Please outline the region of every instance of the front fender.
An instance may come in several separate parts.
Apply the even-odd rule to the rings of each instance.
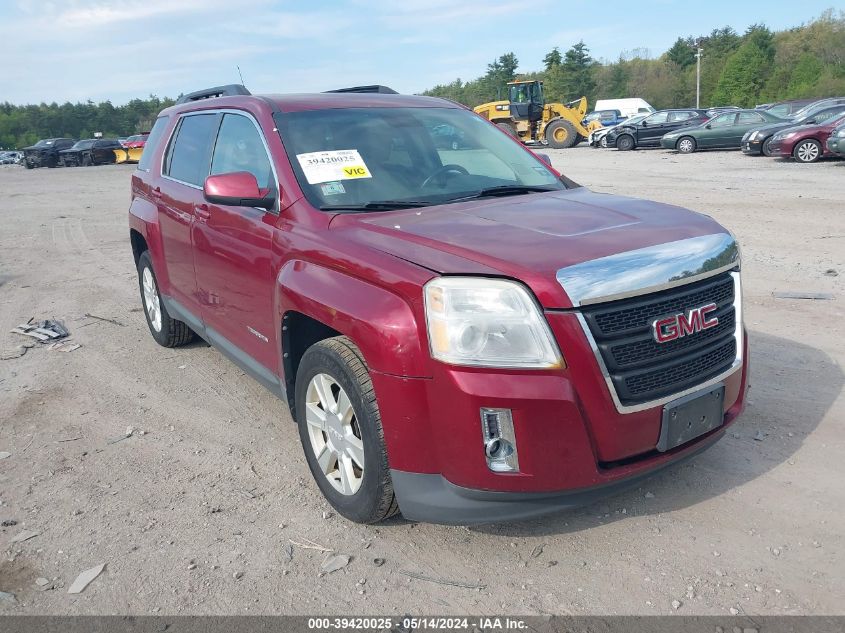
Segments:
[[[426,340],[424,324],[419,323],[410,304],[399,295],[384,288],[336,270],[305,261],[297,260],[286,263],[281,269],[277,279],[278,289],[277,309],[280,320],[288,311],[296,311],[321,322],[353,340],[361,350],[371,370],[403,377],[427,377],[426,358],[422,342]]]

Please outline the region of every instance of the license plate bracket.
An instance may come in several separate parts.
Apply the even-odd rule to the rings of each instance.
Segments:
[[[694,393],[667,404],[663,409],[660,436],[656,447],[658,451],[663,452],[673,449],[713,430],[723,424],[725,386],[720,384],[704,391]]]

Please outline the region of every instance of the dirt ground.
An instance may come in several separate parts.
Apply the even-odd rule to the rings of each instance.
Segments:
[[[0,451],[10,453],[0,467],[0,590],[17,595],[17,604],[0,598],[0,614],[289,614],[294,613],[729,614],[843,614],[845,503],[842,471],[845,455],[843,297],[845,293],[845,160],[804,166],[727,151],[680,156],[664,151],[621,152],[580,148],[549,152],[563,173],[598,191],[650,198],[707,212],[734,231],[743,246],[746,321],[752,339],[750,408],[722,441],[696,459],[653,478],[644,487],[577,512],[516,524],[468,528],[415,524],[398,519],[374,528],[352,524],[332,513],[312,481],[287,407],[211,348],[199,343],[175,350],[161,349],[149,335],[141,307],[126,223],[131,166],[49,169],[0,168],[0,355],[13,357],[24,338],[7,331],[30,318],[62,318],[81,347],[69,354],[37,347],[18,358],[0,360]],[[353,557],[345,569],[321,575],[324,552],[295,545],[289,561],[289,542],[322,546]],[[105,562],[106,570],[79,595],[66,592],[78,573]],[[833,293],[834,300],[774,299],[773,290]],[[11,542],[23,529],[39,533],[31,539]],[[136,433],[116,443],[130,425]]]

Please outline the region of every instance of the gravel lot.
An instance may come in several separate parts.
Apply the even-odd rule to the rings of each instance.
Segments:
[[[20,357],[0,361],[0,450],[12,454],[0,462],[0,590],[16,594],[18,603],[0,599],[0,613],[41,614],[444,613],[599,614],[843,614],[845,507],[843,421],[843,297],[845,293],[845,160],[805,166],[726,151],[681,156],[661,151],[622,152],[581,148],[549,152],[557,168],[597,191],[651,198],[709,213],[734,231],[743,246],[746,320],[751,336],[752,389],[749,409],[723,441],[694,460],[657,476],[644,487],[583,510],[527,523],[469,528],[414,524],[398,519],[377,527],[356,526],[331,513],[312,480],[286,406],[204,343],[169,351],[155,345],[141,310],[126,224],[131,166],[65,169],[0,168],[0,355],[13,357],[24,338],[7,331],[30,317],[63,319],[81,348],[68,354],[36,347]],[[319,545],[353,557],[346,568],[322,576],[323,552],[294,545],[289,559],[289,542]],[[66,593],[78,573],[105,562],[105,571],[80,595]],[[834,300],[776,300],[772,291],[832,292]],[[11,542],[23,529],[40,533],[24,542]],[[462,587],[410,577],[407,573],[467,585]],[[117,442],[129,425],[142,432]]]

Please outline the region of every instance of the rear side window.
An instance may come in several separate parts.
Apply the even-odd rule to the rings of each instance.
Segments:
[[[209,170],[209,162],[210,146],[212,142],[219,116],[215,114],[187,115],[181,121],[176,137],[169,150],[165,166],[165,174],[173,179],[201,187]]]
[[[159,117],[156,121],[151,131],[150,136],[138,164],[138,170],[149,171],[152,160],[152,156],[167,127],[168,117]],[[116,142],[115,147],[120,146]]]
[[[738,124],[744,124],[765,123],[765,118],[758,113],[748,112],[739,113],[737,120]]]

